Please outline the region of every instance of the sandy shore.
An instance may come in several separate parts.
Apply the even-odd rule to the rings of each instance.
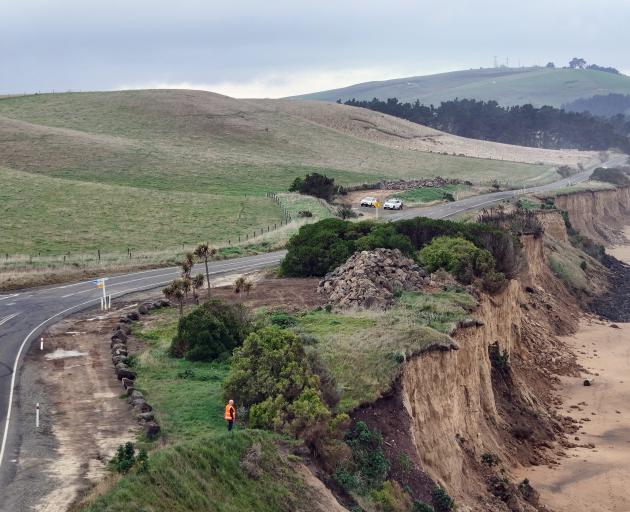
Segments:
[[[562,412],[581,422],[581,429],[570,440],[580,446],[594,446],[594,448],[575,448],[567,451],[568,457],[560,461],[560,465],[552,468],[546,467],[528,468],[520,474],[520,478],[528,478],[541,495],[541,502],[556,512],[574,512],[578,510],[593,512],[630,512],[630,324],[618,324],[618,328],[611,327],[611,323],[585,319],[577,335],[564,339],[577,353],[579,363],[591,373],[579,378],[563,378],[559,393],[563,400]],[[630,245],[609,249],[608,252],[623,261],[630,263]],[[583,385],[584,378],[593,378],[593,385],[589,387]],[[626,235],[630,238],[630,228],[626,228]]]
[[[630,264],[630,243],[625,245],[618,246],[611,248],[607,249],[607,252],[616,258],[629,264]],[[624,233],[627,239],[630,240],[630,226],[627,226],[624,231]]]

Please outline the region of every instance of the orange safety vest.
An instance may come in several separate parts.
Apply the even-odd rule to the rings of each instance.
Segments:
[[[232,405],[228,404],[225,408],[225,417],[224,415],[225,420],[230,421],[236,418],[236,413],[235,409]]]

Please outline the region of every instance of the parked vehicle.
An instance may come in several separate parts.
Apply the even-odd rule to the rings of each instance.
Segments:
[[[368,196],[361,199],[360,206],[363,207],[375,207],[378,200],[377,198]]]
[[[402,210],[404,205],[403,206],[403,202],[400,199],[396,198],[392,198],[390,199],[384,203],[383,207],[384,209],[395,210]]]

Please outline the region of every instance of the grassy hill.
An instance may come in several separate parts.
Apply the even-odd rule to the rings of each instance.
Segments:
[[[481,100],[495,100],[504,105],[517,105],[529,103],[539,106],[548,105],[559,107],[563,104],[576,99],[612,93],[630,94],[630,77],[592,70],[552,69],[533,67],[529,68],[495,68],[459,71],[425,76],[421,76],[352,85],[348,87],[305,95],[298,98],[331,101],[352,99],[369,100],[375,97],[381,99],[396,97],[403,101],[414,101],[418,99],[421,103],[438,105],[442,101],[457,98],[467,98]]]
[[[124,251],[130,246],[137,250],[170,247],[207,240],[213,243],[280,221],[282,210],[264,194],[268,191],[285,191],[295,177],[314,171],[328,174],[344,185],[371,182],[386,177],[457,176],[475,181],[499,180],[516,185],[551,180],[558,176],[548,164],[561,163],[560,152],[519,154],[518,149],[506,145],[496,159],[469,158],[465,155],[486,156],[457,146],[451,152],[449,138],[439,142],[440,154],[372,137],[368,130],[343,127],[365,111],[333,105],[334,116],[318,119],[312,106],[302,112],[288,108],[299,103],[238,100],[202,91],[146,90],[142,91],[49,94],[0,98],[0,160],[1,196],[0,253],[61,254],[71,251]],[[370,120],[378,133],[391,133],[393,118],[380,115]],[[405,127],[404,136],[395,133],[395,139],[420,140],[422,127]],[[512,154],[522,163],[507,162]],[[548,162],[544,166],[521,162]],[[493,143],[475,143],[489,148]],[[433,138],[444,134],[432,131]]]

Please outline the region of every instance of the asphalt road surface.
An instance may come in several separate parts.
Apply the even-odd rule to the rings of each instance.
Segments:
[[[15,465],[19,459],[20,445],[20,435],[17,422],[12,421],[16,407],[34,408],[36,404],[17,404],[14,398],[14,392],[19,380],[20,361],[33,340],[37,339],[47,326],[69,315],[85,309],[99,307],[102,293],[92,281],[34,289],[0,295],[0,505],[2,501],[2,492],[15,474]],[[498,192],[427,208],[418,208],[389,213],[384,216],[388,221],[421,216],[436,218],[447,218],[463,212],[480,208],[515,197],[520,194],[542,192],[556,189],[588,179],[592,169],[551,184],[518,191]],[[179,275],[179,268],[162,268],[111,277],[107,282],[107,292],[114,299],[128,293],[162,287]],[[271,253],[211,263],[210,270],[212,276],[248,272],[278,264],[284,256],[285,250]],[[605,166],[614,166],[625,162],[625,156],[610,159]],[[199,266],[197,270],[202,272],[203,268]]]

